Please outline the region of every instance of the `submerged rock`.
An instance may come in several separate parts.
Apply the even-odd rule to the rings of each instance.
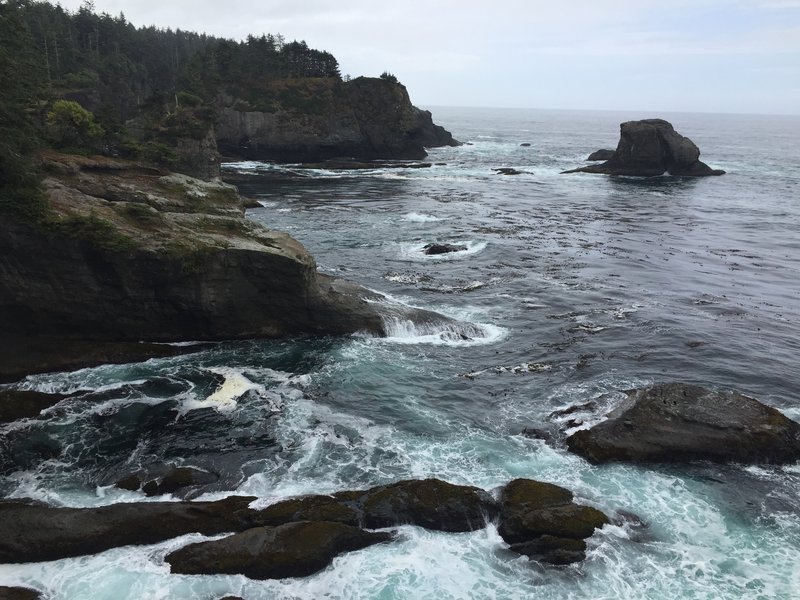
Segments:
[[[589,429],[576,432],[567,439],[568,449],[595,463],[615,461],[678,463],[699,460],[752,463],[788,463],[800,459],[800,425],[775,409],[734,391],[717,392],[695,385],[671,383],[626,392],[626,400],[608,415],[606,420]]]
[[[523,171],[520,171],[514,168],[506,167],[501,168],[493,168],[492,170],[501,175],[516,175],[523,174]]]
[[[582,167],[564,172],[569,173],[579,172],[651,177],[667,173],[677,176],[698,176],[723,175],[724,171],[711,169],[708,165],[699,160],[700,150],[690,139],[677,133],[669,122],[661,119],[648,119],[644,120],[624,122],[620,126],[620,139],[616,150],[603,164]]]
[[[462,244],[436,243],[431,243],[424,246],[422,250],[425,255],[438,255],[456,252],[465,251],[468,249],[466,245]]]
[[[132,491],[142,490],[147,497],[167,494],[172,494],[180,491],[184,492],[189,489],[214,483],[220,479],[217,474],[192,467],[175,467],[162,472],[136,473],[123,478],[116,483],[117,487]]]
[[[394,535],[388,532],[370,532],[341,523],[303,521],[272,527],[258,527],[218,540],[191,544],[167,555],[165,561],[170,564],[173,573],[192,574],[241,574],[254,579],[273,579],[308,576],[326,568],[336,556],[390,540]]]
[[[607,516],[600,511],[591,507],[574,504],[572,493],[568,490],[552,484],[525,479],[517,479],[506,485],[502,493],[498,531],[506,542],[510,544],[510,550],[523,554],[535,560],[552,564],[567,564],[584,560],[586,546],[583,540],[591,536],[595,530],[610,522]]]
[[[150,544],[191,533],[211,535],[232,531],[240,531],[259,525],[255,520],[256,512],[248,508],[253,497],[231,497],[217,502],[125,503],[93,508],[57,508],[17,503],[0,503],[0,562],[7,563],[37,562],[95,553],[120,546]]]

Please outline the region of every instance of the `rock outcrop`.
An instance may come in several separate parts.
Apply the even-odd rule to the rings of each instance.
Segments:
[[[609,149],[599,149],[589,155],[586,160],[589,161],[607,161],[614,157],[615,150]]]
[[[181,492],[181,497],[185,497],[185,493],[201,486],[213,484],[220,479],[218,474],[192,467],[185,466],[172,468],[165,467],[161,470],[135,473],[121,479],[116,484],[118,488],[135,491],[141,490],[148,497]]]
[[[68,396],[61,394],[55,394],[32,391],[8,390],[0,391],[0,423],[5,423],[24,418],[37,417],[41,411],[54,405]]]
[[[551,564],[567,564],[582,561],[585,557],[586,544],[584,540],[592,535],[595,530],[610,522],[607,516],[595,508],[574,504],[571,491],[555,485],[526,479],[517,479],[506,485],[502,493],[498,531],[506,542],[510,544],[510,550],[525,555],[535,560]]]
[[[350,525],[377,528],[411,524],[434,530],[456,532],[472,531],[484,527],[486,520],[497,513],[496,503],[487,492],[473,487],[456,485],[436,479],[404,481],[363,491],[346,491],[327,496],[310,496],[284,501],[263,509],[258,517],[260,521],[270,526],[301,520],[341,522]]]
[[[582,167],[564,172],[569,173],[581,172],[619,175],[653,177],[668,173],[675,176],[699,176],[722,175],[724,171],[711,169],[708,165],[699,160],[700,150],[690,139],[677,133],[669,122],[659,119],[647,119],[645,120],[624,122],[620,126],[620,140],[614,153],[602,164]]]
[[[256,160],[270,160],[282,162],[317,162],[331,158],[344,156],[362,159],[391,159],[416,160],[426,157],[425,148],[459,144],[447,131],[433,123],[430,112],[418,109],[411,104],[406,88],[400,84],[375,78],[360,77],[347,82],[329,78],[275,81],[267,94],[250,102],[230,97],[219,97],[217,104],[216,138],[219,148],[224,154]]]
[[[325,568],[341,553],[358,550],[390,540],[393,536],[388,532],[370,532],[348,525],[324,521],[312,522],[291,522],[282,526],[254,528],[219,540],[191,544],[169,554],[165,558],[173,573],[190,574],[242,574],[253,579],[276,579],[308,576]]]
[[[0,563],[38,562],[96,553],[118,546],[150,544],[194,532],[210,535],[234,531],[241,531],[260,525],[255,519],[256,512],[247,507],[256,498],[248,497],[231,497],[217,502],[125,503],[95,508],[57,508],[17,503],[0,503]]]
[[[114,341],[167,341],[281,336],[292,334],[344,334],[360,331],[383,335],[384,323],[380,294],[317,273],[314,259],[301,244],[287,234],[266,229],[244,218],[244,211],[235,187],[217,181],[205,182],[182,175],[163,174],[118,160],[50,154],[43,159],[50,175],[43,182],[51,206],[49,214],[37,222],[5,217],[0,239],[0,337],[44,334],[66,338]],[[391,315],[427,323],[443,317],[397,305],[387,309]]]
[[[461,244],[437,243],[429,243],[424,246],[422,250],[423,254],[428,255],[439,255],[468,250],[467,245]]]
[[[589,429],[577,431],[566,440],[569,449],[595,463],[614,461],[679,463],[697,460],[750,463],[785,463],[800,460],[800,424],[791,420],[775,409],[734,391],[716,392],[694,385],[671,383],[625,392],[626,400],[609,414],[606,420]]]
[[[7,600],[38,600],[43,597],[40,591],[28,588],[0,586],[0,599]]]

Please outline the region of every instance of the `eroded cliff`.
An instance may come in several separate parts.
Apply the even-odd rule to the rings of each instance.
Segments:
[[[219,147],[224,154],[258,160],[272,160],[286,162],[314,162],[334,157],[348,156],[363,159],[420,159],[427,155],[425,148],[459,144],[445,129],[432,123],[431,113],[412,106],[406,87],[383,79],[360,77],[346,82],[333,78],[284,79],[272,81],[260,96],[246,100],[221,95],[217,102],[216,136]]]

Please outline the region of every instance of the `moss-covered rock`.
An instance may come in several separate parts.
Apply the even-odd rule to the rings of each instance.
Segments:
[[[518,479],[507,484],[502,493],[498,531],[512,549],[540,561],[555,564],[563,564],[583,560],[585,548],[584,539],[590,537],[596,529],[610,522],[605,514],[595,508],[575,504],[572,500],[573,496],[570,491],[552,484],[524,479]]]
[[[390,540],[393,534],[386,532],[369,532],[341,523],[303,521],[290,523],[275,527],[263,527],[255,528],[219,540],[192,544],[169,554],[165,560],[170,564],[172,572],[186,574],[242,574],[254,579],[275,579],[307,576],[326,568],[337,555]]]

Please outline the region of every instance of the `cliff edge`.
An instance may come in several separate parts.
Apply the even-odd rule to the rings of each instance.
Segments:
[[[235,187],[216,181],[206,182],[183,175],[165,173],[123,161],[100,157],[87,158],[48,152],[41,158],[46,175],[43,184],[49,205],[46,216],[35,221],[6,217],[0,240],[0,337],[47,335],[69,339],[170,341],[270,337],[297,334],[343,334],[362,331],[378,335],[385,334],[380,294],[317,273],[314,258],[289,234],[268,230],[245,219],[243,206]],[[391,314],[425,322],[440,316],[414,309],[393,306]]]
[[[430,112],[419,109],[412,105],[406,88],[401,84],[378,78],[360,77],[347,82],[332,78],[283,79],[270,81],[257,97],[243,99],[221,94],[216,101],[216,136],[218,145],[223,154],[254,160],[269,160],[283,162],[316,162],[336,157],[352,157],[362,159],[391,159],[416,160],[427,156],[425,148],[461,145],[442,127],[434,124]]]

